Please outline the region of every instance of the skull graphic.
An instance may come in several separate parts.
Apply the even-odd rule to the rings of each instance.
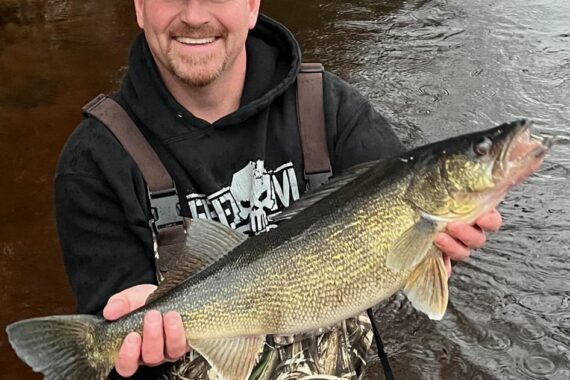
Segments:
[[[238,203],[240,210],[239,217],[243,222],[249,218],[250,230],[254,233],[264,232],[268,226],[268,218],[267,213],[274,207],[276,202],[274,193],[271,182],[271,175],[265,170],[263,161],[259,160],[255,162],[251,162],[241,170],[235,173],[232,179],[231,192]]]

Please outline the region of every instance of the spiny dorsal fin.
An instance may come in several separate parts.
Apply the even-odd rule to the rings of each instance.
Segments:
[[[189,340],[190,346],[201,354],[217,372],[221,380],[247,380],[258,360],[259,355],[263,349],[265,340],[265,336],[248,336],[246,337],[220,339],[207,339]]]
[[[201,271],[224,256],[247,239],[247,236],[220,223],[208,220],[200,219],[187,219],[187,231],[186,244],[184,249],[180,254],[173,269],[169,271],[155,292],[150,295],[146,302],[147,304],[157,299],[193,275]]]
[[[291,218],[310,206],[316,203],[322,199],[335,192],[342,187],[351,182],[364,173],[377,165],[381,161],[372,161],[353,166],[345,171],[340,175],[333,178],[315,190],[309,192],[291,206],[282,212],[270,218],[272,222],[279,222]]]
[[[430,319],[441,320],[446,310],[448,301],[448,278],[443,259],[443,255],[441,251],[432,245],[428,255],[422,263],[416,267],[409,277],[404,288],[404,292],[415,308],[427,314]]]
[[[393,245],[388,253],[386,261],[388,268],[396,272],[412,269],[426,257],[428,250],[432,245],[436,230],[436,224],[422,216],[420,220],[405,232],[398,239]]]

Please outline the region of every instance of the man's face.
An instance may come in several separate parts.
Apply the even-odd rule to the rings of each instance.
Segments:
[[[143,29],[150,48],[162,75],[170,75],[193,87],[205,87],[232,69],[235,62],[241,57],[245,63],[245,41],[249,30],[255,26],[259,9],[260,0],[134,0],[138,24]]]

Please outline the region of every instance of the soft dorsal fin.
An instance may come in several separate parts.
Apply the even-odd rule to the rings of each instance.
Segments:
[[[429,249],[432,245],[436,232],[437,225],[433,222],[421,216],[419,221],[403,233],[392,246],[387,256],[386,263],[388,268],[396,272],[413,269],[418,263],[424,260]]]
[[[247,239],[246,235],[225,226],[221,223],[202,219],[187,219],[187,230],[186,243],[184,249],[180,254],[173,269],[169,271],[160,285],[155,292],[151,294],[147,300],[147,304],[157,299],[193,275],[201,271],[224,256]]]
[[[371,161],[365,163],[353,166],[346,170],[340,175],[333,178],[315,190],[309,192],[287,209],[271,218],[271,222],[279,222],[291,218],[310,206],[316,203],[322,199],[335,192],[345,185],[351,182],[364,173],[377,165],[381,161]]]
[[[443,259],[443,253],[433,245],[424,261],[417,266],[408,278],[403,290],[404,292],[415,308],[427,314],[430,319],[441,320],[446,310],[448,301],[448,278]]]
[[[201,354],[217,372],[221,380],[247,380],[258,360],[259,355],[263,349],[265,341],[265,336],[247,336],[243,337],[218,339],[199,339],[189,340],[190,346]]]

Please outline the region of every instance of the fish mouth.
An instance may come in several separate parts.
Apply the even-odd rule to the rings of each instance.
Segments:
[[[513,185],[517,184],[536,171],[543,161],[546,154],[552,146],[554,139],[550,137],[542,136],[533,132],[532,128],[533,122],[522,120],[517,126],[512,136],[505,145],[500,154],[498,170],[494,174],[495,179],[501,182],[505,182],[509,185]]]

